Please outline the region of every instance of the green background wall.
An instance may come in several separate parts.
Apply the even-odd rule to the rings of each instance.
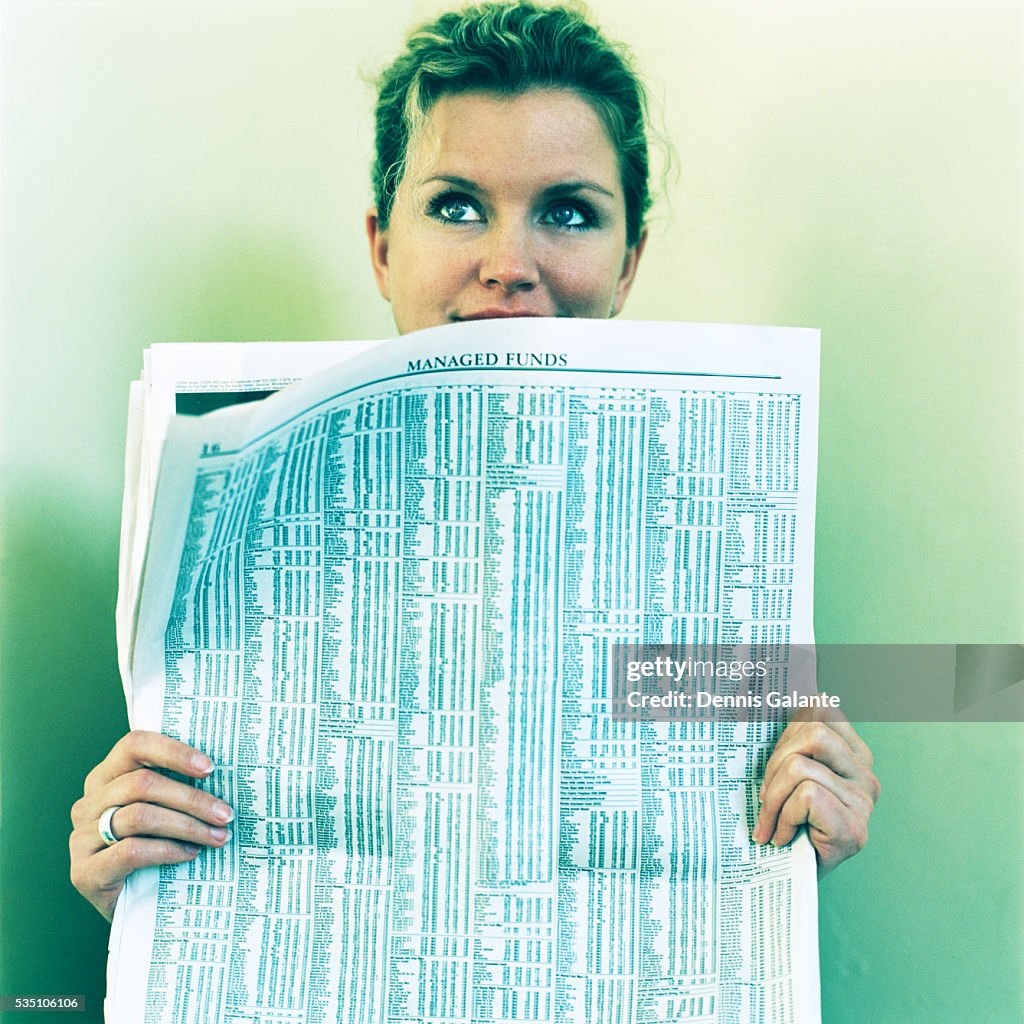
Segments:
[[[68,810],[85,774],[126,727],[112,633],[126,388],[153,341],[364,337],[392,334],[387,307],[375,295],[363,239],[372,99],[358,72],[379,67],[412,19],[437,7],[406,2],[27,2],[0,5],[0,174],[3,430],[2,643],[0,647],[2,804],[0,993],[86,993],[93,1009],[76,1020],[99,1021],[107,927],[67,883]],[[1024,485],[1021,474],[1024,259],[1024,23],[1019,2],[729,2],[596,0],[598,18],[632,44],[654,87],[658,118],[677,150],[676,176],[668,178],[628,317],[821,326],[824,335],[815,614],[819,642],[1007,642],[1024,640]],[[1023,731],[1019,724],[865,724],[884,789],[867,850],[820,886],[824,1019],[828,1022],[1013,1022],[1024,1019]]]

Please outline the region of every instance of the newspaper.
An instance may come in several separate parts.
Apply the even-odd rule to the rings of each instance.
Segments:
[[[112,931],[107,1011],[110,1022],[202,1022],[605,1021],[818,1022],[819,1016],[815,857],[805,836],[783,850],[751,843],[761,773],[780,726],[762,722],[625,720],[613,714],[608,669],[615,645],[646,642],[811,643],[818,342],[815,330],[534,319],[451,325],[384,343],[256,402],[168,424],[148,544],[142,545],[147,464],[169,407],[146,420],[146,388],[137,389],[123,554],[142,582],[126,592],[118,616],[132,725],[173,734],[211,754],[217,769],[203,784],[236,808],[233,840],[186,865],[135,872],[119,900]],[[269,347],[241,346],[238,373],[175,371],[170,389],[150,363],[149,396],[217,380],[229,390],[266,390],[286,374]]]

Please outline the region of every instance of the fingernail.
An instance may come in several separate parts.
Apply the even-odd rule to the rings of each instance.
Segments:
[[[224,823],[230,822],[234,816],[234,812],[232,808],[225,804],[219,804],[214,807],[211,815],[218,821]]]
[[[191,756],[191,764],[196,771],[203,773],[209,773],[213,768],[213,764],[211,760],[207,755],[198,753]]]
[[[184,843],[183,848],[186,855],[194,857],[200,852],[200,847],[194,844],[188,843]]]
[[[761,834],[761,825],[759,821],[755,826],[752,834],[752,838],[755,843],[762,843]]]
[[[216,841],[221,842],[225,842],[230,836],[229,830],[221,828],[211,828],[209,831],[212,838]]]

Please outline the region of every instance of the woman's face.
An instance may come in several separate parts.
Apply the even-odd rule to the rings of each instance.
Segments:
[[[520,316],[608,318],[617,314],[629,292],[643,245],[627,248],[624,198],[616,153],[596,112],[578,95],[567,90],[535,89],[508,99],[484,92],[443,96],[433,105],[427,126],[410,141],[406,170],[396,192],[389,225],[382,230],[372,209],[367,218],[373,264],[380,292],[390,303],[400,333],[467,319]]]

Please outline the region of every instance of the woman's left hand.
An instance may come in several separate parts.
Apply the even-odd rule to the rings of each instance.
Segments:
[[[752,835],[755,842],[781,846],[790,842],[804,823],[817,854],[819,879],[847,858],[859,852],[868,840],[868,821],[880,794],[880,785],[872,770],[872,753],[840,711],[814,709],[798,713],[783,732],[767,764],[760,793],[762,807]]]

